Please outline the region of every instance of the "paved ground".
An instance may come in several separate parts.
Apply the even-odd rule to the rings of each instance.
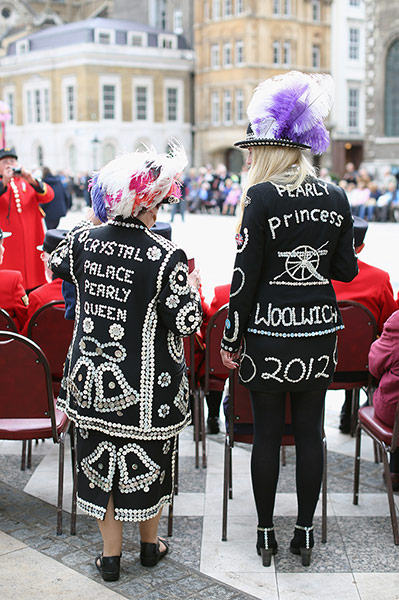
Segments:
[[[140,600],[231,599],[261,598],[265,600],[370,600],[395,600],[399,599],[398,548],[394,547],[381,466],[373,463],[371,445],[365,441],[362,454],[360,506],[352,506],[353,440],[337,431],[338,415],[342,397],[341,392],[330,392],[327,399],[326,428],[328,443],[328,541],[325,545],[320,542],[320,507],[315,515],[316,545],[311,566],[307,569],[301,566],[298,558],[287,551],[295,520],[294,454],[292,448],[287,451],[287,465],[282,467],[277,497],[275,526],[279,543],[279,551],[269,568],[263,568],[255,551],[256,518],[249,477],[249,447],[237,446],[233,454],[234,499],[229,502],[228,542],[221,542],[221,494],[223,478],[223,434],[207,437],[208,469],[195,469],[192,429],[188,428],[181,436],[179,493],[175,503],[174,529],[170,555],[154,569],[142,568],[138,559],[138,531],[134,524],[127,524],[120,582],[105,585],[94,567],[93,560],[102,547],[95,520],[79,514],[76,537],[68,534],[69,514],[64,514],[64,534],[55,536],[55,511],[57,460],[57,448],[49,442],[35,446],[32,471],[19,471],[20,442],[0,442],[0,596],[2,600],[108,599],[127,598]],[[234,257],[234,218],[215,215],[187,215],[186,223],[182,225],[179,214],[173,228],[173,238],[193,256],[201,270],[205,295],[211,301],[214,285],[229,281]],[[371,224],[364,255],[365,260],[389,270],[396,291],[399,287],[399,265],[397,258],[398,224]],[[71,479],[67,460],[64,506],[69,509],[71,496]],[[72,213],[63,221],[68,228],[79,219],[80,214]],[[160,529],[166,534],[165,519]]]

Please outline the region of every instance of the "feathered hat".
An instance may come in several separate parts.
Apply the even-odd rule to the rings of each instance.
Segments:
[[[255,90],[247,110],[249,122],[246,139],[233,145],[245,148],[252,146],[282,146],[305,149],[310,149],[313,154],[323,154],[329,145],[329,134],[322,120],[327,117],[332,105],[334,93],[333,81],[330,75],[324,74],[307,74],[296,71],[292,71],[286,74],[273,77],[259,84]]]
[[[169,154],[159,154],[152,148],[125,154],[113,160],[94,175],[90,183],[90,189],[94,213],[102,222],[106,222],[108,218],[118,216],[124,217],[135,216],[143,209],[150,209],[161,203],[176,203],[180,201],[181,195],[180,183],[177,179],[186,166],[188,162],[184,148],[177,140],[169,142],[170,150]]]

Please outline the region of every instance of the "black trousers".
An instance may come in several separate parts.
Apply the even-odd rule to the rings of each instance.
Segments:
[[[297,524],[303,526],[311,526],[319,495],[323,471],[323,454],[322,431],[325,398],[326,390],[290,392],[292,423],[296,449],[296,485],[298,505]],[[254,420],[254,441],[251,462],[251,470],[253,489],[258,516],[258,525],[262,527],[272,527],[276,491],[279,473],[281,440],[285,425],[285,392],[269,392],[263,393],[250,391]]]

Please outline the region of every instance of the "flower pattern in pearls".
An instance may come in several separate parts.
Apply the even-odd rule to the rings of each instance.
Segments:
[[[151,246],[153,247],[148,248],[146,255],[149,260],[156,261],[160,260],[162,256],[162,252],[160,248],[156,246]]]
[[[172,309],[176,309],[180,302],[179,296],[171,294],[166,300],[165,303],[168,308]]]
[[[112,339],[117,340],[122,339],[125,334],[125,330],[123,326],[117,323],[114,323],[110,325],[109,330],[109,334]]]
[[[163,404],[159,407],[158,412],[159,417],[164,418],[170,413],[170,409],[169,405],[165,404]]]
[[[94,324],[93,320],[89,317],[86,317],[83,321],[83,329],[85,333],[91,333],[94,329]]]
[[[168,387],[170,384],[172,380],[170,374],[167,372],[162,372],[159,376],[157,381],[159,386],[164,387]]]

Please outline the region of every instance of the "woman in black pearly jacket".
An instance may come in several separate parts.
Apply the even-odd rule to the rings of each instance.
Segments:
[[[182,337],[196,331],[202,320],[198,272],[189,275],[186,254],[170,241],[151,231],[161,202],[177,201],[179,194],[177,176],[185,168],[186,158],[183,148],[175,146],[172,155],[158,155],[150,151],[127,154],[106,165],[94,178],[91,192],[94,212],[103,224],[84,223],[72,230],[51,256],[51,268],[56,275],[75,284],[77,296],[75,329],[67,360],[58,406],[75,422],[77,433],[78,479],[78,506],[97,519],[103,539],[103,553],[95,561],[105,580],[117,580],[119,576],[123,521],[139,521],[141,538],[141,561],[144,566],[154,566],[167,552],[167,544],[156,536],[162,507],[172,501],[177,436],[189,422],[188,391]]]
[[[242,219],[236,236],[237,252],[231,287],[229,307],[221,350],[223,362],[229,368],[239,368],[239,381],[250,390],[254,419],[254,441],[251,466],[253,487],[258,516],[258,532],[257,549],[267,567],[278,548],[273,526],[273,513],[279,469],[279,450],[285,422],[285,395],[290,393],[292,418],[296,447],[296,472],[298,507],[297,523],[290,548],[294,554],[301,554],[303,566],[309,565],[313,543],[313,517],[319,494],[323,469],[322,422],[326,389],[332,380],[336,362],[336,332],[343,326],[331,280],[351,281],[358,272],[353,246],[352,217],[348,201],[342,189],[318,179],[304,152],[309,147],[314,154],[322,154],[328,145],[328,134],[323,123],[332,103],[332,81],[330,77],[293,72],[264,81],[256,90],[248,108],[250,123],[246,139],[236,145],[249,149],[250,170],[242,199]]]

